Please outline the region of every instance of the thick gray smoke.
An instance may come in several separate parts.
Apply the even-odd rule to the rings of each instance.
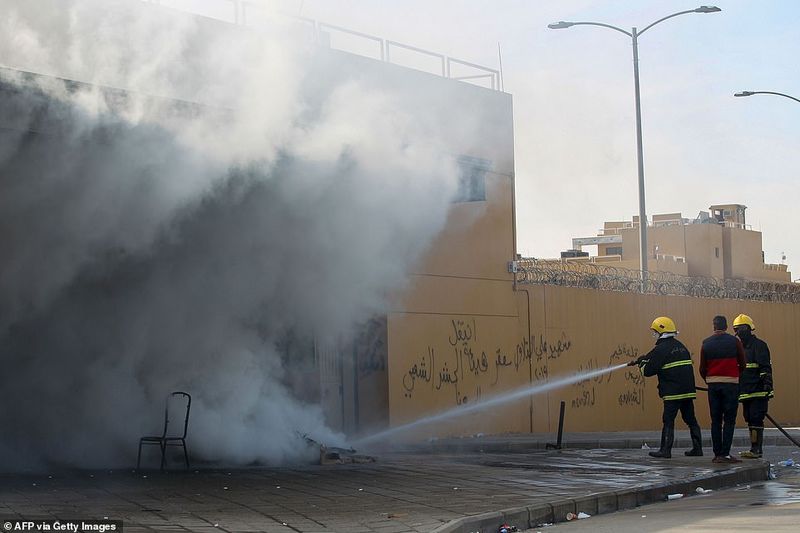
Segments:
[[[444,223],[456,176],[436,118],[411,117],[406,95],[348,76],[331,76],[330,58],[296,38],[291,25],[260,34],[129,1],[49,0],[0,0],[0,64],[7,66],[0,77],[0,263],[0,468],[33,468],[51,464],[90,466],[131,464],[139,435],[158,431],[164,398],[170,390],[189,390],[194,399],[190,438],[191,451],[210,459],[241,463],[297,460],[299,431],[336,444],[343,438],[325,427],[320,408],[297,396],[306,361],[287,357],[285,345],[293,339],[325,341],[347,338],[361,322],[386,310],[388,294],[402,288],[408,271]],[[19,69],[46,76],[21,75]],[[52,76],[85,82],[78,85]]]

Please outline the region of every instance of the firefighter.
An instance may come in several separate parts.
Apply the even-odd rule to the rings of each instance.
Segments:
[[[638,366],[643,377],[658,375],[658,392],[663,401],[662,429],[660,450],[649,452],[650,456],[660,458],[671,458],[671,449],[673,445],[675,419],[679,410],[690,432],[692,443],[692,449],[684,452],[686,456],[703,456],[701,431],[695,415],[694,402],[696,395],[694,372],[690,352],[676,337],[678,333],[675,323],[670,318],[661,316],[655,319],[650,326],[656,340],[655,347],[648,353],[629,363],[629,366]]]
[[[746,366],[740,377],[739,400],[742,404],[744,417],[749,429],[751,444],[750,451],[741,451],[739,455],[744,458],[761,458],[763,453],[764,419],[768,411],[768,402],[774,395],[770,352],[766,342],[756,337],[754,333],[755,325],[751,317],[740,313],[733,322],[734,330],[744,346]]]

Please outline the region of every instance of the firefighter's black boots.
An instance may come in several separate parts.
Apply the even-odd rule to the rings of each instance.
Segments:
[[[703,456],[702,445],[702,440],[701,431],[699,426],[693,426],[689,428],[692,444],[692,449],[684,452],[685,456]]]
[[[761,458],[763,454],[763,439],[764,427],[757,427],[749,426],[750,433],[751,447],[750,451],[740,452],[740,456],[744,458]]]
[[[666,426],[662,427],[661,444],[659,451],[654,451],[648,452],[650,456],[658,458],[671,458],[671,451],[674,440],[674,425]]]

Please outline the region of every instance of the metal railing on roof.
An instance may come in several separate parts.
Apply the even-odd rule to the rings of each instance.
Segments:
[[[290,15],[279,15],[309,26],[314,42],[319,45],[329,47],[340,51],[377,59],[384,62],[431,73],[453,80],[465,82],[498,91],[503,91],[501,76],[499,70],[491,68],[406,44],[338,26],[321,22],[305,17]],[[226,4],[232,11],[232,19],[222,19],[243,26],[254,27],[248,15],[256,10],[268,11],[258,6],[255,2],[244,0],[218,0],[220,4]],[[336,34],[350,36],[363,40],[365,44],[372,43],[377,45],[377,54],[371,55],[348,47],[337,47],[332,41],[331,36]],[[413,53],[419,62],[415,65],[393,59],[391,53],[393,49]],[[420,62],[427,58],[437,60],[435,70],[422,67]],[[137,0],[142,2],[167,6],[169,0]]]
[[[610,255],[594,256],[565,257],[554,261],[568,262],[581,263],[595,263],[614,262],[618,262],[622,261],[622,256],[618,254],[608,254]]]
[[[698,224],[717,224],[725,227],[748,230],[752,230],[752,225],[730,221],[718,221],[714,219],[710,219],[703,221],[696,219],[689,219],[683,218],[681,219],[659,219],[648,221],[647,226],[652,227],[683,226]],[[622,230],[637,228],[640,226],[637,220],[632,222],[623,222],[621,226],[607,227],[597,230],[598,236],[615,235],[620,234]]]
[[[502,90],[500,83],[500,74],[498,70],[494,69],[413,46],[396,41],[385,39],[372,35],[321,22],[305,19],[309,23],[314,24],[317,43],[339,50],[360,55],[365,55],[351,49],[336,47],[329,37],[323,34],[331,31],[352,36],[379,44],[379,54],[373,58],[392,64],[434,73],[443,77],[459,81],[472,82],[484,79],[492,90]],[[419,59],[432,58],[437,61],[437,69],[433,71],[406,63],[400,64],[392,55],[392,50],[403,50],[417,55]],[[457,75],[456,68],[460,71]]]
[[[643,291],[640,271],[589,262],[581,262],[525,258],[515,261],[515,282],[519,284],[540,284],[625,292],[699,297],[764,301],[786,303],[800,303],[800,284],[788,282],[775,282],[740,279],[720,279],[708,277],[690,277],[667,272],[650,271]]]

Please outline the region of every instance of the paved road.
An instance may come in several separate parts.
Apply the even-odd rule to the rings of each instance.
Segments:
[[[786,447],[769,450],[768,458],[775,464],[776,480],[743,486],[640,507],[632,510],[593,517],[542,528],[530,529],[530,533],[539,531],[557,533],[588,532],[596,533],[649,532],[677,533],[682,532],[721,532],[742,531],[797,532],[800,528],[800,468],[778,466],[778,461],[790,458],[800,461],[800,452]]]

